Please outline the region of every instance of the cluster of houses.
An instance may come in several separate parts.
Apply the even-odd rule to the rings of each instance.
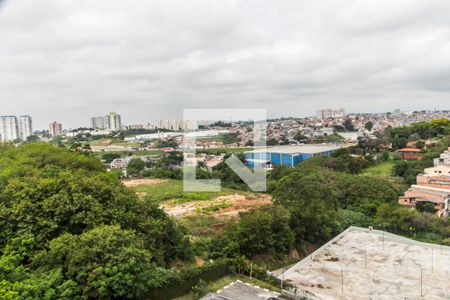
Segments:
[[[417,176],[417,184],[410,187],[398,200],[399,204],[410,207],[416,207],[420,205],[431,204],[434,208],[438,216],[443,217],[448,217],[450,212],[449,203],[450,205],[450,148],[439,156],[441,157],[435,159],[433,167],[425,169],[423,173]]]

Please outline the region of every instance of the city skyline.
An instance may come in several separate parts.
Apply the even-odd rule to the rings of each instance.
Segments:
[[[98,118],[108,118],[109,113],[107,114],[100,112],[98,117],[94,117],[93,115],[85,116],[80,116],[80,118],[71,123],[75,125],[66,125],[70,123],[61,118],[45,120],[42,118],[29,114],[20,114],[21,110],[18,110],[19,113],[15,114],[10,114],[6,113],[0,114],[0,117],[20,115],[21,116],[31,116],[33,120],[33,131],[37,131],[48,130],[49,123],[56,122],[63,124],[65,130],[68,130],[82,128],[92,128],[97,127],[96,129],[103,129],[97,126],[92,126],[93,119]],[[299,118],[316,117],[320,119],[318,115],[319,111],[328,110],[336,111],[343,110],[345,115],[360,114],[374,114],[393,113],[398,110],[402,113],[411,113],[415,111],[449,111],[449,108],[444,108],[440,109],[436,108],[429,109],[421,108],[410,110],[405,110],[400,108],[396,108],[390,111],[386,111],[382,110],[378,111],[349,111],[344,107],[318,107],[309,114],[299,115],[282,115],[274,116],[268,115],[268,119],[295,118]],[[182,116],[172,118],[168,117],[167,118],[161,117],[154,119],[139,120],[130,116],[125,115],[125,121],[123,121],[124,117],[124,114],[118,113],[120,120],[120,127],[138,125],[156,125],[163,121],[182,121]],[[134,122],[127,121],[133,119],[137,120]],[[36,120],[40,120],[37,123]],[[40,124],[44,124],[41,127]],[[108,129],[106,126],[104,129]]]
[[[0,5],[0,37],[2,44],[0,59],[2,114],[20,114],[22,110],[35,117],[36,128],[44,128],[56,115],[67,127],[88,126],[89,120],[79,121],[81,116],[100,115],[106,111],[120,111],[126,123],[182,118],[182,108],[267,108],[268,117],[313,115],[319,107],[345,107],[347,111],[362,112],[392,111],[397,108],[408,111],[427,109],[447,109],[450,103],[449,60],[449,44],[450,20],[445,16],[450,7],[449,1],[358,1],[346,0],[339,2],[275,1],[267,2],[243,1],[178,3],[167,1],[132,2],[124,6],[118,1],[3,1]]]

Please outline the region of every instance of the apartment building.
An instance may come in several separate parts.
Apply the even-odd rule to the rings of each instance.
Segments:
[[[49,124],[49,134],[53,137],[61,136],[63,132],[62,124],[55,121],[53,123]]]
[[[156,126],[156,128],[160,129],[164,129],[176,131],[186,130],[189,131],[197,130],[198,129],[197,122],[193,120],[159,120]]]
[[[16,116],[0,116],[0,131],[1,141],[4,142],[10,141],[14,141],[19,139],[19,125],[18,120]]]
[[[116,113],[112,112],[107,115],[103,116],[93,117],[91,119],[91,127],[95,130],[108,130],[117,131],[122,129],[122,127],[121,116]]]
[[[0,116],[0,133],[1,141],[3,142],[21,140],[26,142],[27,138],[33,134],[32,122],[32,118],[27,115],[18,116],[9,116]]]
[[[326,108],[328,109],[322,109],[317,111],[317,118],[321,120],[335,118],[343,118],[345,115],[345,109],[341,108],[341,109],[334,110],[330,108]]]
[[[33,133],[32,118],[28,115],[23,115],[18,117],[19,127],[18,125],[19,131],[19,139],[23,141],[26,141],[28,137],[32,135]]]

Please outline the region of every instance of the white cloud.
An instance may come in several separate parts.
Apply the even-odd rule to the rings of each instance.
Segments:
[[[447,16],[450,2],[445,0],[369,0],[303,1],[293,0],[247,1],[195,0],[191,1],[119,0],[6,0],[0,7],[0,85],[1,113],[32,114],[38,126],[43,127],[55,118],[70,126],[87,125],[89,116],[114,111],[120,112],[128,123],[180,117],[183,107],[249,107],[268,108],[270,116],[285,115],[309,115],[322,106],[345,107],[350,111],[385,111],[400,107],[405,109],[450,108],[450,20]]]

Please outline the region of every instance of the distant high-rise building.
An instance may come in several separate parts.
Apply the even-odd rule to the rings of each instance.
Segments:
[[[340,109],[335,110],[327,108],[328,109],[322,109],[317,111],[317,118],[322,120],[326,119],[337,118],[341,118],[345,116],[345,109],[342,108]]]
[[[159,120],[156,126],[156,127],[160,129],[175,130],[173,131],[187,130],[189,131],[198,129],[197,122],[193,120]]]
[[[107,129],[109,128],[109,124],[108,119],[106,116],[100,116],[98,117],[92,117],[91,120],[91,128],[93,128],[94,130],[101,129],[99,130]]]
[[[100,129],[98,130],[103,130],[107,129],[115,131],[120,130],[122,127],[121,120],[121,116],[118,114],[113,112],[105,116],[93,117],[91,119],[91,127],[95,130]]]
[[[13,141],[19,139],[19,125],[18,120],[16,116],[0,116],[0,131],[1,141],[4,142],[9,141]]]
[[[345,110],[344,108],[340,108],[342,109],[333,110],[333,118],[343,118],[346,114]]]
[[[332,118],[333,114],[333,110],[331,109],[322,109],[317,111],[317,117],[320,119],[327,119]]]
[[[109,129],[114,130],[119,130],[122,128],[121,117],[119,114],[112,112],[108,115],[107,114],[109,125]]]
[[[19,116],[18,121],[19,135],[19,139],[23,140],[21,141],[26,141],[27,139],[27,137],[31,136],[33,133],[32,123],[32,119],[30,116],[26,115],[21,115],[23,116]]]
[[[52,137],[62,136],[62,124],[55,121],[53,123],[49,124],[49,132]]]

